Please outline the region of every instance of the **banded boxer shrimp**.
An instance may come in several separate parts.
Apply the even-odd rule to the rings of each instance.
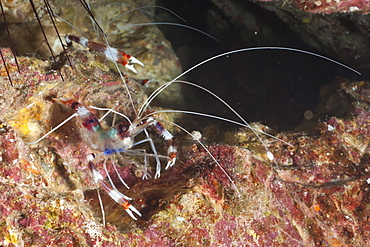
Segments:
[[[50,98],[51,102],[56,102],[62,105],[66,105],[77,111],[69,118],[63,122],[61,126],[68,122],[73,117],[81,118],[82,125],[78,126],[82,131],[89,131],[89,128],[97,127],[100,123],[89,109],[105,111],[125,118],[129,124],[123,124],[116,128],[112,128],[112,132],[104,132],[105,137],[99,136],[96,143],[85,140],[86,144],[95,147],[99,141],[104,148],[99,151],[104,155],[121,152],[126,146],[121,146],[118,148],[107,147],[107,141],[113,141],[112,135],[123,134],[125,129],[133,127],[134,131],[129,134],[129,138],[124,140],[131,142],[134,136],[141,131],[146,132],[147,127],[152,126],[164,135],[164,140],[172,142],[172,137],[153,116],[160,113],[168,113],[173,112],[184,113],[214,118],[224,121],[228,121],[235,124],[250,128],[254,131],[257,131],[257,136],[259,131],[250,127],[246,121],[222,100],[217,96],[209,91],[194,84],[189,82],[181,82],[185,84],[201,88],[219,99],[237,115],[243,122],[241,123],[224,118],[196,112],[186,111],[173,111],[171,110],[157,111],[147,114],[147,109],[151,102],[169,86],[173,84],[177,79],[199,66],[212,60],[235,53],[253,50],[272,49],[287,49],[293,51],[300,51],[287,48],[259,47],[261,48],[248,48],[225,53],[211,58],[201,63],[186,71],[175,79],[160,87],[142,104],[134,121],[130,121],[125,115],[115,110],[102,107],[89,106],[83,106],[77,101],[73,99],[66,99],[55,97]],[[123,207],[134,220],[137,217],[133,213],[140,216],[140,212],[133,206],[127,203],[128,197],[124,195],[116,189],[108,172],[106,172],[109,183],[105,182],[103,175],[96,169],[92,159],[88,159],[88,165],[92,174],[93,179],[104,191],[108,193],[111,198]],[[152,153],[144,153],[144,150],[132,151],[132,154],[128,149],[127,153],[146,157],[152,157],[156,159],[169,159],[169,155],[164,155],[156,154],[156,148],[149,136],[142,141],[138,141],[136,144],[146,141],[151,144]],[[273,154],[268,149],[265,144],[266,151],[266,155],[270,161],[274,160]],[[83,44],[89,41],[70,35],[69,40],[83,40]],[[59,126],[53,129],[37,141],[38,142],[56,130]],[[111,51],[110,46],[104,45],[99,45],[100,48]],[[155,176],[157,179],[160,175],[160,167],[157,166]],[[173,166],[175,162],[173,157],[171,162],[167,163],[167,168]],[[175,144],[170,144],[169,150],[174,152],[175,148]],[[84,125],[85,117],[93,121]],[[183,127],[177,126],[179,128],[188,133]],[[218,161],[211,155],[216,163]],[[131,148],[132,142],[127,147]],[[109,60],[109,54],[105,57]],[[199,144],[205,147],[200,141]],[[230,181],[233,183],[232,179],[229,177]],[[139,64],[136,60],[132,60]],[[143,173],[148,176],[146,172]],[[289,145],[289,143],[284,144]]]

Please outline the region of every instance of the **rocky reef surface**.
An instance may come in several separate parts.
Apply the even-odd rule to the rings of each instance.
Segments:
[[[254,1],[256,5],[247,1],[233,0],[222,1],[220,0],[211,0],[216,8],[209,8],[209,25],[214,30],[218,30],[221,34],[230,29],[237,28],[235,29],[244,32],[239,36],[247,43],[249,43],[261,40],[265,43],[272,44],[280,41],[284,39],[288,40],[293,38],[285,33],[280,26],[274,27],[273,23],[269,22],[269,17],[275,15],[286,24],[287,27],[292,30],[307,44],[312,47],[340,60],[357,67],[368,68],[370,65],[368,43],[369,45],[369,31],[370,19],[369,14],[370,6],[368,1],[354,1],[350,0],[346,1],[326,1],[314,0],[310,1],[290,0],[267,0]],[[265,12],[255,8],[257,5],[263,8]]]
[[[74,99],[87,106],[112,108],[134,119],[135,113],[133,106],[140,106],[147,97],[135,76],[123,76],[133,101],[128,99],[127,91],[113,65],[107,62],[101,55],[77,48],[68,51],[69,62],[62,56],[58,57],[57,63],[30,57],[18,56],[19,70],[9,49],[0,49],[3,59],[0,67],[0,245],[10,246],[253,246],[366,246],[370,241],[370,211],[369,116],[369,82],[340,79],[325,90],[333,95],[339,91],[346,100],[346,111],[339,117],[326,118],[322,115],[315,115],[319,124],[310,125],[309,131],[296,131],[276,133],[262,124],[252,124],[256,128],[268,132],[290,144],[262,135],[260,140],[248,129],[229,132],[217,139],[224,139],[217,145],[206,142],[210,137],[203,135],[204,144],[209,144],[206,149],[197,142],[178,137],[179,159],[174,167],[162,173],[159,179],[142,180],[141,157],[130,157],[130,161],[115,156],[107,157],[98,153],[95,161],[97,169],[106,177],[103,165],[105,161],[110,175],[121,192],[133,198],[132,204],[144,215],[136,221],[132,220],[121,207],[102,192],[106,224],[104,225],[96,187],[87,164],[87,158],[93,151],[81,138],[78,123],[72,120],[37,144],[28,145],[72,114],[72,112],[48,101],[48,97],[54,96]],[[172,115],[158,114],[160,120],[177,135],[176,129],[165,121],[177,121]],[[111,164],[118,164],[119,175],[130,185],[129,191],[120,183]],[[142,55],[143,64],[160,64],[161,59],[146,60]],[[179,69],[178,59],[171,59],[171,71]],[[112,114],[105,118],[107,125],[114,120]],[[156,140],[158,150],[162,153],[162,142]],[[275,158],[267,153],[262,140]],[[12,80],[12,86],[9,80],[5,64]],[[149,112],[159,109],[150,107]],[[52,68],[60,68],[60,73]]]
[[[31,245],[40,246],[68,246],[101,244],[105,246],[192,246],[196,245],[215,246],[234,246],[238,245],[263,246],[285,246],[289,244],[296,246],[363,246],[370,240],[369,189],[370,178],[369,169],[369,83],[343,80],[341,86],[352,100],[349,116],[343,119],[334,117],[320,122],[313,133],[276,133],[277,137],[289,142],[291,146],[274,139],[262,137],[275,157],[274,163],[267,159],[266,151],[247,129],[233,134],[238,145],[232,146],[221,144],[207,148],[235,183],[235,187],[202,146],[183,143],[179,147],[181,155],[177,165],[164,173],[160,179],[142,180],[139,167],[125,162],[119,172],[132,188],[123,192],[134,198],[133,203],[144,216],[135,223],[121,208],[103,195],[107,224],[103,226],[94,182],[86,165],[87,155],[93,152],[81,140],[76,124],[70,123],[37,144],[29,146],[25,143],[37,139],[41,134],[67,117],[71,113],[45,100],[46,93],[79,99],[82,103],[111,108],[114,101],[121,105],[117,110],[130,115],[132,111],[123,107],[129,104],[118,78],[103,69],[89,52],[73,52],[70,57],[73,63],[90,59],[92,66],[79,67],[76,74],[69,67],[62,69],[64,83],[56,72],[47,75],[44,69],[47,62],[32,58],[19,57],[18,61],[22,69],[18,74],[12,55],[7,48],[2,51],[13,79],[13,87],[11,87],[3,66],[1,71],[2,81],[1,101],[2,119],[0,136],[1,140],[1,244],[11,246]],[[145,98],[135,80],[127,78],[126,82],[138,105]],[[101,170],[102,162],[97,159],[97,167]],[[107,97],[109,101],[100,102]]]

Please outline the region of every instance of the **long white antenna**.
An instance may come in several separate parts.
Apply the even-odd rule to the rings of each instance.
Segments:
[[[361,75],[361,73],[354,69],[344,64],[322,55],[307,51],[299,49],[284,47],[253,47],[251,48],[246,48],[235,50],[234,50],[217,55],[207,59],[193,66],[176,77],[173,80],[162,85],[153,92],[144,103],[140,109],[139,112],[139,116],[141,116],[145,110],[152,101],[159,94],[166,88],[181,77],[185,75],[191,71],[202,65],[218,58],[237,53],[258,50],[282,50],[302,53],[318,57],[325,60],[332,62],[336,64],[352,71],[357,74]]]

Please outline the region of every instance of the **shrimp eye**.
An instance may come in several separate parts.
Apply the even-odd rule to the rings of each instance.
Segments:
[[[117,127],[117,128],[119,135],[125,137],[123,136],[127,136],[130,124],[127,122],[121,122]]]
[[[78,108],[77,107],[80,105],[78,102],[74,101],[75,102],[72,102],[70,107],[74,110]]]

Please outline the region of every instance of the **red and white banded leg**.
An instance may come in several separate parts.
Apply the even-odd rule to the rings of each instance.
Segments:
[[[73,41],[78,43],[93,51],[102,52],[108,60],[119,63],[126,67],[128,69],[135,73],[137,73],[137,71],[134,66],[134,64],[138,64],[142,66],[144,66],[144,65],[141,61],[134,57],[128,54],[121,50],[119,50],[110,46],[105,45],[98,43],[90,41],[88,39],[71,35],[66,35],[65,39],[68,45],[70,46],[72,42]]]
[[[157,121],[153,118],[149,118],[148,121],[152,122],[152,124],[160,134],[161,135],[163,139],[167,141],[167,155],[169,160],[168,161],[165,169],[167,169],[175,164],[177,156],[177,149],[175,140],[173,139],[173,135],[159,122]]]
[[[93,178],[95,183],[107,193],[113,200],[124,208],[124,209],[130,216],[132,218],[137,221],[137,219],[134,215],[134,213],[141,217],[141,213],[133,206],[127,201],[132,199],[128,197],[123,194],[117,190],[113,189],[104,179],[102,175],[97,171],[92,161],[89,161],[89,167],[92,173]]]

